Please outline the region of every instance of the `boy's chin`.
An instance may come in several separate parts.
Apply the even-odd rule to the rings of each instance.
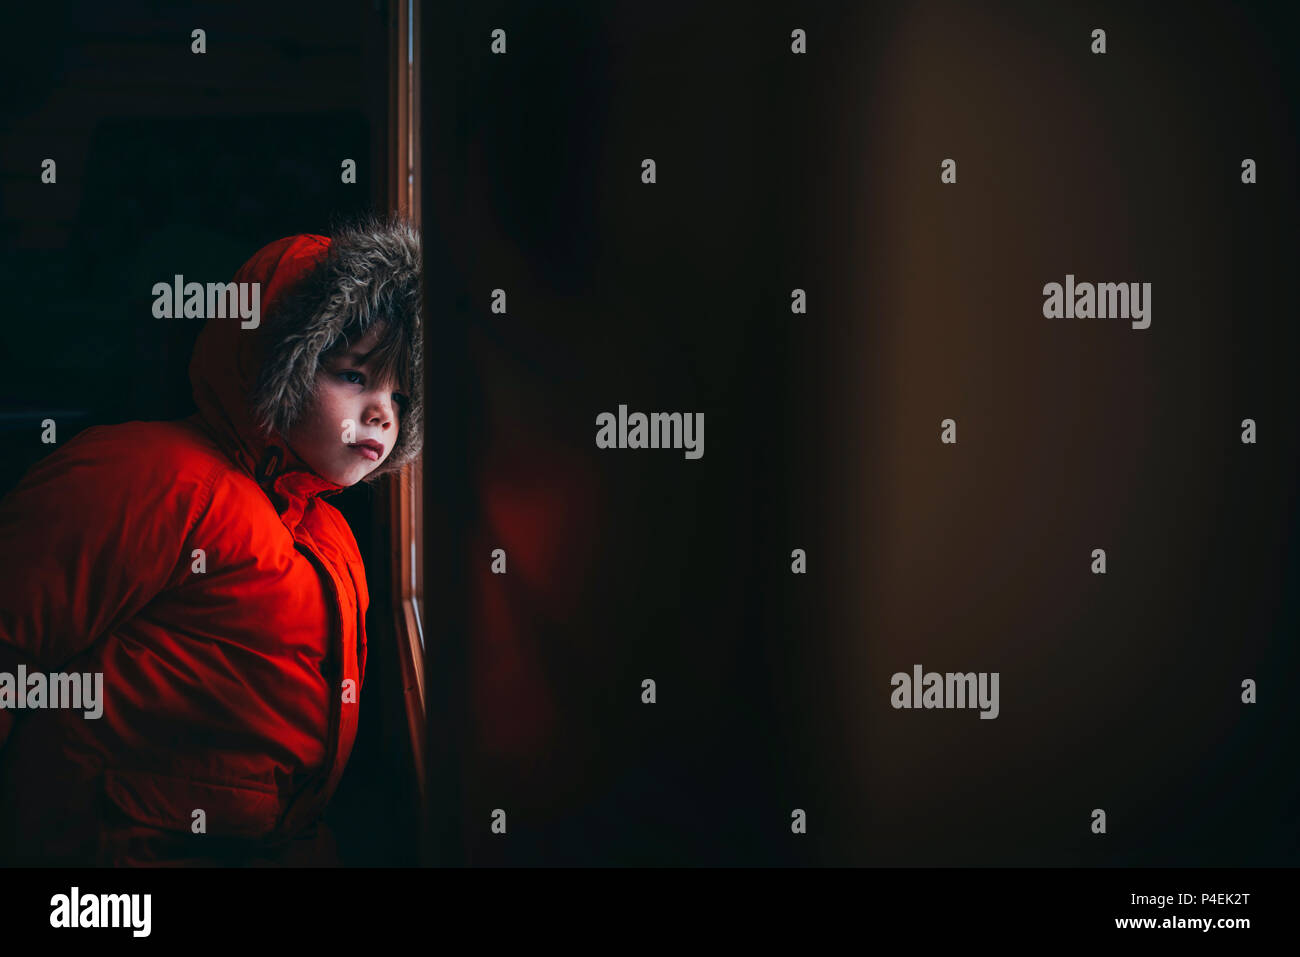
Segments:
[[[373,467],[363,465],[359,467],[355,466],[348,468],[335,468],[327,470],[317,470],[318,474],[327,480],[337,485],[349,487],[358,483],[373,471]]]
[[[358,483],[368,475],[372,469],[366,468],[358,470],[353,470],[347,473],[333,475],[325,477],[339,486],[349,487]]]

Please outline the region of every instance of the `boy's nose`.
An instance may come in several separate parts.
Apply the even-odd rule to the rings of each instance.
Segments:
[[[376,398],[368,407],[365,421],[369,424],[378,425],[383,428],[387,428],[393,423],[395,416],[394,404],[392,398]]]

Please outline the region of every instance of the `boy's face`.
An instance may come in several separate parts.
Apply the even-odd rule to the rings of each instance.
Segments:
[[[367,355],[379,340],[378,330],[372,329],[343,353],[322,357],[313,399],[303,418],[284,436],[291,449],[320,476],[342,486],[351,486],[380,466],[392,450],[397,440],[401,405],[405,400],[394,383],[377,381]]]

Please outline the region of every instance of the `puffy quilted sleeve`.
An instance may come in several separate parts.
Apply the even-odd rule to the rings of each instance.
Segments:
[[[215,475],[211,467],[186,462],[166,423],[128,423],[88,429],[36,464],[0,503],[0,672],[15,674],[20,663],[30,670],[55,671],[101,636],[142,609],[159,592],[180,581],[189,568],[190,556],[184,552],[188,531],[206,506]],[[16,714],[0,709],[0,746],[8,737]]]

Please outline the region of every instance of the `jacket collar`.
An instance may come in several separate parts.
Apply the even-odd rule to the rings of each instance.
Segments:
[[[257,472],[253,477],[268,495],[285,525],[292,530],[298,525],[306,509],[309,500],[318,496],[330,495],[342,490],[342,486],[325,479],[300,460],[283,440],[277,435],[268,439],[262,450]]]

